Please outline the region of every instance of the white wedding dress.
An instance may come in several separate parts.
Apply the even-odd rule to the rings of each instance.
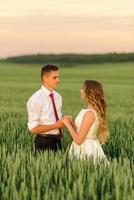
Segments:
[[[95,120],[89,130],[88,135],[87,133],[86,137],[81,145],[78,145],[74,140],[72,143],[69,150],[69,156],[73,157],[75,156],[79,158],[83,158],[92,157],[95,163],[97,159],[98,160],[101,161],[99,160],[104,159],[108,164],[108,161],[99,141],[97,137],[99,126],[99,120],[96,111],[93,109],[82,109],[78,115],[77,116],[75,120],[75,123],[77,130],[78,133],[83,119],[84,114],[88,111],[92,111],[93,112],[95,116]]]

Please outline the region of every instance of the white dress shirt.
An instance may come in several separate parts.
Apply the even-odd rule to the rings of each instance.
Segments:
[[[51,93],[47,88],[42,85],[41,89],[40,89],[32,95],[29,99],[27,103],[28,119],[28,125],[29,131],[38,125],[51,125],[56,123],[56,121],[54,113],[53,106],[50,96],[49,96]],[[62,103],[62,98],[60,94],[54,90],[52,92],[54,96],[54,99],[59,119],[62,117],[61,111]],[[55,135],[59,133],[59,129],[55,129],[50,131],[44,132],[44,134],[51,134]]]

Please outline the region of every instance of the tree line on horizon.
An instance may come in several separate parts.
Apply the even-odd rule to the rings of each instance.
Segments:
[[[134,60],[134,53],[108,53],[106,54],[42,54],[30,55],[26,55],[11,57],[6,58],[5,60],[9,62],[27,64],[27,63],[36,64],[40,64],[53,63],[62,65],[66,65],[85,64],[95,64],[111,62],[111,63],[122,62],[133,62]]]

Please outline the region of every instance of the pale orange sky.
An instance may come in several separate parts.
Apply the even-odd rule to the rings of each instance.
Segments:
[[[134,0],[37,0],[25,0],[21,1],[17,0],[5,0],[1,2],[0,11],[0,57],[5,57],[15,55],[38,53],[92,53],[117,52],[134,52]]]

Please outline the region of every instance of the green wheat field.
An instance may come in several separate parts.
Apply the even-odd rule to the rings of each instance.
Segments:
[[[63,114],[70,114],[75,118],[78,112],[84,107],[84,103],[80,100],[80,88],[84,80],[89,79],[95,79],[100,81],[103,86],[108,106],[108,118],[110,137],[109,141],[103,146],[105,153],[109,159],[110,165],[106,166],[102,163],[94,165],[91,159],[80,161],[75,159],[71,161],[68,157],[68,150],[72,140],[66,129],[64,131],[63,148],[63,152],[51,153],[46,152],[35,155],[34,146],[34,136],[30,134],[27,128],[27,116],[26,103],[28,99],[35,91],[39,89],[41,85],[40,76],[40,70],[43,65],[17,64],[9,63],[4,61],[0,63],[0,199],[3,200],[88,200],[134,200],[134,63],[123,63],[78,65],[74,67],[61,67],[60,72],[61,77],[58,89],[63,98]]]

